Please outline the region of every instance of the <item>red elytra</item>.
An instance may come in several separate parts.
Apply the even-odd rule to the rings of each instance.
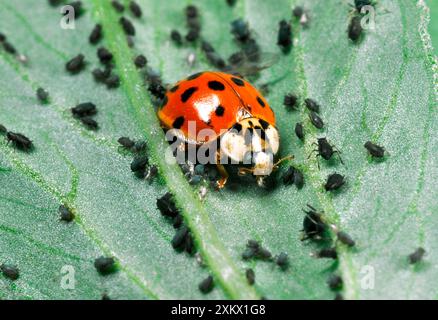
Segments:
[[[176,83],[167,93],[162,106],[158,112],[158,116],[163,126],[167,129],[175,128],[180,129],[188,140],[200,144],[206,141],[200,141],[197,137],[200,130],[210,128],[219,136],[221,130],[230,128],[236,123],[245,118],[251,117],[261,119],[275,127],[275,116],[269,105],[261,94],[248,82],[237,76],[220,72],[211,72],[207,71],[198,73]],[[196,121],[196,130],[189,135],[188,128],[189,121]]]

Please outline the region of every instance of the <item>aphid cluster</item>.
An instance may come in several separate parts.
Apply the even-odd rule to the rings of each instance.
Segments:
[[[76,118],[80,120],[87,128],[95,130],[99,127],[97,122],[92,118],[95,114],[96,116],[97,110],[96,105],[90,102],[89,102],[79,104],[75,107],[71,108],[72,115]]]
[[[184,224],[183,219],[178,210],[172,196],[169,192],[157,200],[157,207],[162,215],[167,218],[171,220],[176,231],[174,236],[171,241],[171,244],[174,249],[178,251],[186,251],[189,255],[193,255],[196,250],[193,238],[190,231],[188,227]]]
[[[123,150],[126,150],[134,153],[134,158],[131,163],[130,166],[131,171],[139,178],[142,179],[144,178],[150,181],[157,175],[158,171],[156,166],[149,163],[149,159],[147,153],[147,146],[145,141],[141,140],[135,141],[128,137],[119,137],[118,142]]]

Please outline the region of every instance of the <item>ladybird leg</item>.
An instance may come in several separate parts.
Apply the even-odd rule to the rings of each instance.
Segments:
[[[216,165],[220,175],[221,175],[221,179],[216,182],[218,188],[220,189],[224,188],[229,176],[229,175],[224,166],[220,162],[220,155],[217,151],[216,156]]]
[[[280,164],[285,161],[294,159],[294,156],[293,155],[289,155],[280,159],[274,164],[273,169],[273,170],[277,170]]]

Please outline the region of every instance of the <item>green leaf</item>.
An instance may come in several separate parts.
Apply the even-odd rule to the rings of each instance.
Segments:
[[[308,29],[293,21],[294,47],[290,53],[283,55],[276,45],[278,21],[290,18],[294,1],[238,1],[233,9],[223,1],[167,1],[137,0],[145,12],[141,19],[132,18],[137,31],[134,50],[129,48],[115,12],[108,0],[84,0],[85,14],[77,19],[75,30],[65,30],[59,27],[60,11],[44,2],[37,5],[31,0],[10,1],[0,0],[0,30],[29,60],[27,66],[0,49],[0,122],[9,129],[30,136],[36,149],[26,154],[0,140],[0,263],[16,264],[20,270],[19,280],[12,281],[0,276],[0,299],[99,299],[104,292],[115,299],[200,299],[239,298],[255,299],[265,296],[271,299],[331,299],[334,295],[327,286],[326,279],[332,273],[340,273],[344,282],[342,293],[348,299],[409,298],[438,298],[435,282],[438,272],[435,266],[438,258],[436,230],[438,205],[436,155],[438,151],[436,105],[436,67],[427,30],[428,11],[424,3],[381,1],[376,3],[376,30],[366,30],[363,38],[357,45],[349,41],[346,32],[353,8],[346,2],[305,1],[311,20]],[[183,8],[190,3],[198,5],[202,18],[202,34],[224,58],[239,49],[229,33],[229,23],[240,16],[248,21],[256,39],[264,52],[278,54],[278,61],[252,82],[257,86],[268,84],[269,92],[266,97],[276,114],[281,137],[281,155],[295,155],[294,163],[305,173],[305,184],[302,190],[280,184],[273,190],[261,189],[248,180],[239,180],[235,187],[218,192],[210,189],[203,201],[198,198],[198,188],[189,185],[178,166],[166,163],[163,156],[167,146],[142,78],[132,62],[136,54],[145,53],[152,67],[160,71],[165,82],[172,83],[200,70],[213,69],[196,46],[176,47],[168,37],[173,28],[185,33]],[[311,256],[320,247],[317,243],[299,241],[306,203],[324,212],[325,219],[337,229],[347,231],[358,245],[351,249],[337,242],[338,263]],[[170,243],[175,231],[156,209],[156,199],[168,191],[172,192],[194,237],[205,267],[200,266],[195,258],[173,250]],[[97,21],[103,25],[105,44],[115,56],[116,70],[122,81],[120,89],[110,90],[94,82],[90,72],[98,63],[94,47],[88,43],[88,35]],[[121,136],[146,138],[152,162],[159,166],[160,180],[150,183],[135,178],[128,168],[133,156],[118,148],[117,139]],[[287,251],[291,266],[285,272],[270,262],[241,260],[247,239],[257,239],[275,255]],[[99,131],[88,131],[71,116],[69,109],[79,103],[93,101],[98,107]],[[342,151],[343,166],[337,161],[317,160],[312,153],[316,137],[325,136]],[[308,96],[320,103],[326,128],[321,132],[311,126],[303,101]],[[99,275],[93,265],[94,259],[102,255],[115,256],[119,271],[105,276]],[[327,176],[335,171],[346,175],[347,183],[342,190],[332,194],[324,191],[323,184]],[[69,59],[82,52],[88,62],[87,69],[74,77],[66,73],[64,66]],[[368,139],[386,147],[387,155],[382,162],[369,158],[363,145]],[[283,95],[294,91],[300,98],[300,111],[287,111],[282,105]],[[76,217],[73,224],[60,223],[57,210],[61,203],[73,208]],[[213,275],[217,287],[207,295],[199,293],[198,284],[209,274]],[[420,246],[427,250],[424,261],[414,266],[408,265],[407,256]],[[75,290],[62,289],[66,265],[75,269]],[[39,104],[34,94],[38,86],[49,90],[51,101],[46,105]],[[303,121],[306,134],[305,143],[300,142],[293,133],[297,121]],[[245,268],[255,269],[256,281],[254,286],[247,285]],[[190,52],[196,53],[197,61],[192,68],[185,60]],[[373,289],[367,288],[367,276],[374,273]]]

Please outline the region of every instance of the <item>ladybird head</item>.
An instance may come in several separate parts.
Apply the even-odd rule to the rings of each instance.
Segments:
[[[269,175],[275,167],[274,162],[274,157],[277,153],[279,148],[279,134],[277,129],[272,125],[262,119],[254,118],[247,118],[238,122],[221,137],[220,148],[221,158],[226,157],[235,163],[240,163],[245,165],[249,165],[249,168],[240,168],[240,174],[251,173],[261,179],[261,177]]]

